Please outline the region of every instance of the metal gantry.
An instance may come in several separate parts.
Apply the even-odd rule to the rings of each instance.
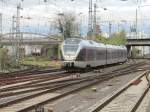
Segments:
[[[2,32],[3,27],[2,22],[3,24],[2,19],[2,13],[0,13],[0,41],[2,39],[2,35],[3,31]]]
[[[94,1],[90,0],[89,1],[89,13],[88,26],[88,32],[90,37],[91,35],[91,34],[93,31],[93,10],[92,12],[93,8],[92,7],[93,3],[92,2]]]
[[[0,32],[2,35],[2,28],[3,30],[2,25],[3,27],[2,22],[2,13],[0,13]]]
[[[15,61],[18,63],[21,57],[20,54],[20,47],[21,45],[20,44],[22,40],[22,37],[20,33],[20,19],[21,17],[20,16],[21,4],[18,4],[17,7],[17,16],[13,16],[12,19],[12,41],[16,40],[17,42],[16,43],[12,42],[13,55],[15,56]]]

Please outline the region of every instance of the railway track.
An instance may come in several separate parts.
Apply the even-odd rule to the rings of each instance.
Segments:
[[[45,79],[42,79],[38,80],[34,77],[35,80],[30,81],[27,83],[23,83],[8,87],[4,88],[0,88],[0,92],[2,93],[3,91],[4,93],[8,91],[9,93],[9,90],[11,94],[14,94],[10,91],[14,91],[20,89],[31,88],[35,87],[33,88],[38,87],[38,88],[40,87],[44,87],[42,88],[49,86],[47,85],[54,84],[60,82],[69,81],[82,79],[78,77],[74,78],[74,77],[72,79],[72,77],[68,79],[65,79],[61,81],[57,80],[58,81],[52,81],[52,79],[55,79],[56,75],[52,76],[54,75],[47,76],[47,74]],[[140,67],[142,63],[138,64],[140,63],[137,64],[133,66],[134,65],[130,66],[124,68],[123,70],[122,68],[119,69],[119,73],[120,72],[124,71],[124,69],[127,71],[130,70],[135,70],[136,72],[137,66],[138,68],[140,64]],[[70,75],[74,76],[73,75],[75,76],[77,75],[71,74],[58,74],[57,78],[65,77],[66,76]],[[118,72],[117,70],[113,70],[115,71],[110,72],[106,74],[102,74],[105,76],[111,74],[113,72],[113,73],[117,73]],[[93,77],[95,78],[93,75],[89,77]],[[3,94],[0,94],[0,98],[1,96]],[[44,78],[44,76],[41,77]]]
[[[59,69],[54,69],[56,70],[47,70],[42,73],[41,70],[39,74],[35,74],[38,72],[34,73],[32,72],[28,72],[28,74],[19,74],[20,72],[18,74],[10,75],[11,74],[7,75],[6,74],[0,77],[0,86],[8,85],[18,83],[24,82],[24,85],[31,84],[33,82],[35,83],[49,80],[49,78],[50,80],[52,76],[53,77],[53,72],[59,72],[63,73],[62,72],[66,73],[66,72]],[[133,66],[133,65],[129,65],[128,67],[131,67],[140,64],[139,65],[143,63],[139,63],[137,64],[136,64]],[[61,78],[63,75],[60,75]],[[126,68],[125,66],[124,68]],[[52,73],[50,73],[51,71]],[[19,86],[20,88],[20,85]]]
[[[4,98],[0,99],[0,107],[2,110],[0,109],[0,111],[3,111],[6,109],[9,110],[10,108],[10,111],[12,107],[17,105],[18,108],[18,105],[22,105],[27,104],[24,102],[30,102],[29,100],[35,101],[34,102],[34,104],[28,104],[21,108],[19,108],[16,110],[14,111],[20,112],[24,111],[25,112],[33,108],[35,108],[35,106],[42,105],[50,101],[52,101],[66,96],[72,93],[80,90],[84,88],[88,87],[97,83],[100,83],[105,80],[108,80],[116,76],[124,75],[127,74],[131,73],[136,72],[138,71],[136,67],[134,66],[134,70],[132,67],[127,68],[126,70],[121,69],[120,71],[114,71],[110,73],[102,74],[104,75],[97,75],[85,77],[78,78],[67,80],[69,81],[63,81],[53,85],[52,83],[50,88],[50,86],[48,86],[44,89],[39,89],[35,88],[39,91],[38,92],[34,90],[34,92],[32,89],[32,93],[30,90],[30,93],[25,95],[22,95],[22,93],[20,93],[23,97],[16,97],[16,99],[10,98]],[[52,97],[49,97],[52,95],[52,91],[53,92],[57,93],[57,91],[61,91],[61,94],[56,94]],[[36,101],[36,99],[41,99],[42,97],[42,101]],[[137,64],[136,66],[139,67],[140,63],[139,65]],[[43,87],[41,86],[41,88],[45,88]],[[70,88],[66,90],[66,88]],[[25,93],[25,92],[26,91],[22,92]],[[29,92],[28,90],[27,94]],[[18,94],[18,93],[16,94],[17,96]],[[46,96],[48,97],[43,97]],[[12,100],[7,100],[10,99]],[[15,95],[14,93],[13,95]],[[130,71],[129,69],[130,68]]]
[[[54,69],[42,70],[38,70],[30,69],[29,72],[27,69],[27,71],[25,70],[17,72],[15,72],[11,74],[12,73],[1,74],[0,77],[0,86],[8,85],[22,82],[33,80],[41,79],[45,77],[46,79],[46,77],[48,78],[50,74],[50,73],[57,72],[64,72],[64,73],[66,72],[60,69]],[[134,65],[128,65],[132,67]]]
[[[134,79],[126,85],[118,90],[117,92],[113,93],[113,94],[106,97],[91,107],[86,110],[86,112],[108,112],[112,110],[115,112],[121,112],[119,111],[126,112],[136,112],[141,103],[146,95],[149,91],[150,87],[150,83],[148,77],[148,76],[150,73],[150,71],[147,71],[142,74]],[[137,91],[141,90],[140,91],[140,92]]]
[[[17,77],[31,75],[36,74],[49,73],[62,71],[62,69],[47,69],[33,68],[29,68],[29,69],[12,72],[6,73],[0,73],[0,78],[6,78]]]
[[[4,74],[0,75],[0,86],[9,85],[9,84],[13,84],[21,82],[29,81],[35,79],[41,79],[45,77],[45,78],[50,76],[50,75],[54,73],[55,74],[63,73],[67,72],[60,69],[51,69],[49,70],[40,70],[36,71],[38,70],[24,71],[16,72],[12,74],[8,73],[10,74]]]

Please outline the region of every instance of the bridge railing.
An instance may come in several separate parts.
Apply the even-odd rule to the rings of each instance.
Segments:
[[[126,38],[129,39],[139,39],[146,38],[150,38],[150,34],[137,35],[134,34],[133,34],[126,35]]]

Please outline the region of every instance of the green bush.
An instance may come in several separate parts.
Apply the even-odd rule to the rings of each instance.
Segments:
[[[120,45],[125,45],[127,42],[126,38],[125,40],[126,35],[125,31],[123,31],[116,33],[112,34],[111,39],[110,37],[107,41],[107,44]]]
[[[107,38],[103,36],[99,35],[101,36],[96,36],[96,40],[103,43],[107,44],[118,45],[125,45],[127,42],[126,38],[125,40],[126,35],[125,31],[120,31],[122,32],[113,33],[111,37],[112,38]]]
[[[6,68],[10,66],[10,57],[8,55],[8,50],[5,48],[0,48],[0,68],[3,69],[8,69]]]

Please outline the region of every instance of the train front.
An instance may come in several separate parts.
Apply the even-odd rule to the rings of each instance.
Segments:
[[[75,61],[77,56],[79,52],[80,47],[79,46],[79,45],[81,41],[81,39],[75,38],[69,38],[67,39],[62,43],[61,48],[61,52],[63,60],[62,64],[62,68],[68,69],[75,68]]]

